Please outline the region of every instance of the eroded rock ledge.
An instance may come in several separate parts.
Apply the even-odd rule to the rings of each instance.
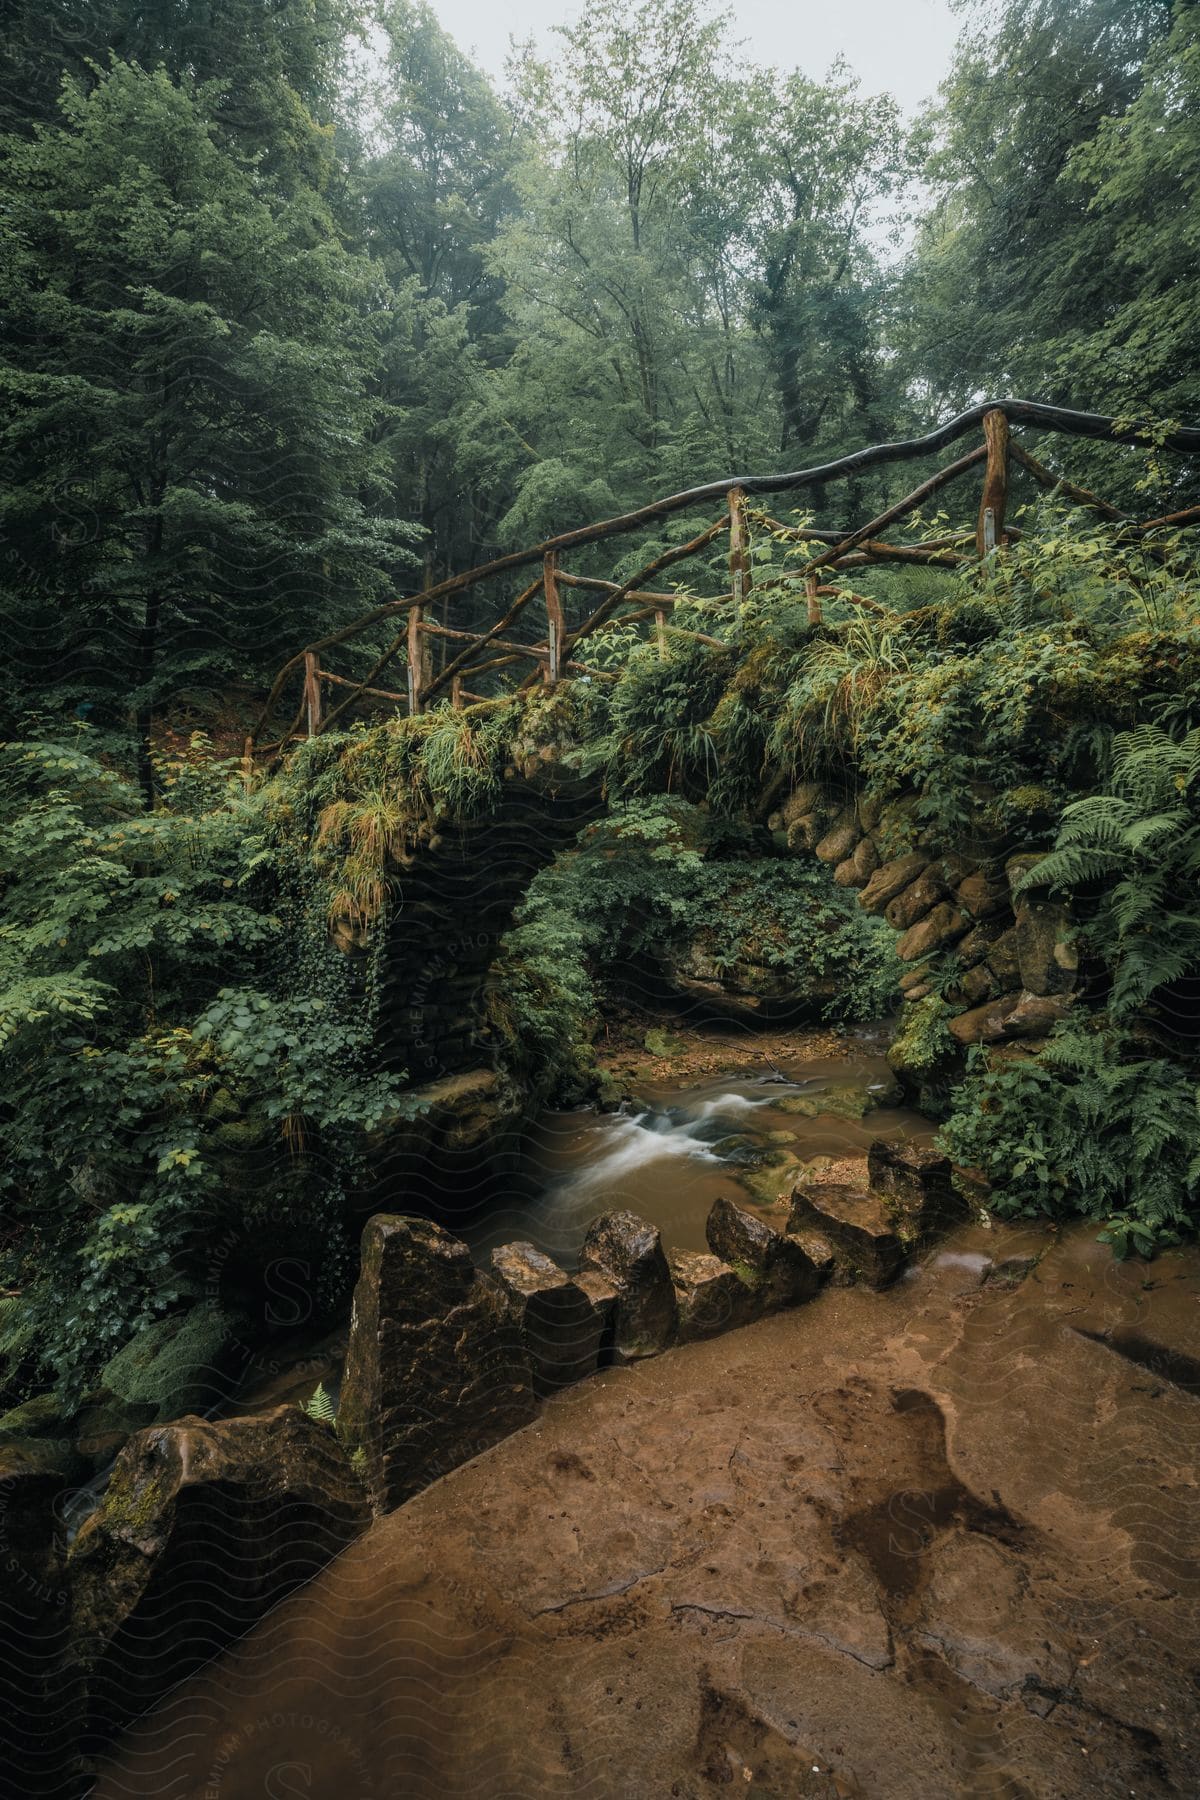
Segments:
[[[966,1210],[953,1189],[949,1161],[933,1152],[876,1141],[866,1162],[838,1165],[819,1182],[796,1189],[783,1232],[730,1198],[717,1199],[707,1221],[708,1252],[667,1252],[657,1228],[626,1210],[600,1215],[587,1231],[578,1272],[568,1273],[529,1242],[495,1249],[489,1270],[476,1269],[467,1245],[424,1217],[377,1213],[366,1225],[336,1432],[294,1406],[217,1423],[194,1417],[136,1432],[118,1456],[106,1494],[81,1531],[60,1576],[62,1604],[47,1629],[38,1700],[49,1724],[69,1695],[71,1712],[84,1722],[84,1749],[94,1754],[112,1734],[354,1541],[375,1514],[389,1512],[533,1420],[541,1399],[605,1366],[642,1360],[810,1301],[828,1281],[884,1286],[896,1276],[917,1240]],[[58,1553],[39,1543],[41,1561]]]

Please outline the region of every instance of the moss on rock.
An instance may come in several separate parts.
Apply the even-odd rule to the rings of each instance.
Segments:
[[[230,1377],[230,1343],[237,1335],[237,1322],[220,1307],[207,1302],[187,1312],[156,1321],[133,1338],[106,1364],[102,1379],[105,1390],[130,1407],[153,1407],[155,1423],[206,1407],[228,1390]]]

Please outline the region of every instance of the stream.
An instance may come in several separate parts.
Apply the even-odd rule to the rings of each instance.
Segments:
[[[619,1111],[549,1110],[539,1115],[527,1134],[519,1168],[502,1184],[490,1177],[462,1184],[428,1209],[439,1223],[467,1242],[479,1267],[488,1267],[493,1248],[514,1241],[530,1241],[568,1270],[576,1269],[589,1223],[605,1211],[630,1210],[660,1227],[666,1250],[705,1250],[705,1222],[714,1200],[727,1194],[779,1226],[787,1208],[777,1197],[789,1191],[802,1167],[818,1159],[863,1155],[872,1139],[904,1136],[925,1144],[934,1130],[924,1116],[891,1103],[895,1090],[878,1035],[865,1031],[849,1036],[834,1055],[825,1048],[784,1059],[762,1072],[762,1057],[748,1070],[745,1040],[731,1044],[730,1069],[695,1080],[667,1079],[641,1082],[639,1099]],[[251,1412],[310,1397],[318,1382],[336,1396],[345,1349],[345,1326],[318,1339],[264,1347],[230,1412]]]
[[[767,1074],[736,1072],[686,1084],[670,1081],[646,1084],[638,1102],[617,1113],[598,1113],[591,1108],[542,1114],[528,1136],[521,1181],[483,1216],[444,1221],[463,1236],[483,1264],[496,1244],[528,1239],[565,1267],[575,1268],[589,1222],[603,1212],[630,1210],[659,1227],[667,1249],[705,1250],[705,1221],[714,1200],[725,1194],[770,1213],[775,1194],[788,1186],[791,1171],[818,1158],[863,1154],[873,1138],[906,1135],[925,1143],[932,1136],[929,1121],[911,1110],[877,1103],[895,1091],[885,1059],[872,1048],[853,1046],[846,1057],[804,1061]]]

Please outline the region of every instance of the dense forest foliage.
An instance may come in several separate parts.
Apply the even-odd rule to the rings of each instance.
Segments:
[[[1195,469],[1159,449],[1168,421],[1200,418],[1200,7],[1182,0],[966,0],[956,62],[936,104],[914,122],[842,67],[786,73],[731,54],[735,25],[692,0],[598,0],[540,56],[519,48],[501,89],[470,63],[419,0],[10,0],[0,76],[1,600],[11,660],[0,708],[1,1381],[10,1401],[52,1384],[75,1405],[132,1335],[187,1307],[222,1339],[280,1239],[306,1250],[334,1309],[354,1268],[348,1194],[370,1130],[411,1103],[404,1076],[374,1055],[377,995],[330,943],[330,918],[369,933],[388,903],[385,860],[412,815],[484,805],[506,756],[520,702],[331,735],[251,781],[240,763],[245,732],[284,657],[397,593],[705,478],[799,467],[927,428],[983,394],[1019,394],[1134,420],[1144,446],[1072,445],[1071,475],[1144,516],[1195,500]],[[531,1093],[586,1093],[589,1037],[618,966],[707,920],[731,962],[753,935],[798,985],[835,968],[843,996],[824,1016],[873,1019],[895,1003],[887,936],[811,870],[753,856],[755,805],[771,774],[855,771],[868,791],[920,793],[919,827],[950,849],[969,797],[986,788],[992,823],[1048,856],[1038,879],[1082,898],[1098,999],[1034,1064],[991,1065],[981,1052],[942,1106],[947,1144],[991,1177],[998,1210],[1095,1215],[1121,1248],[1151,1249],[1192,1229],[1198,1160],[1194,1012],[1200,961],[1200,631],[1187,533],[1134,549],[1030,491],[1020,544],[984,570],[872,572],[863,589],[882,612],[831,611],[827,630],[779,598],[690,619],[707,638],[658,657],[616,632],[603,652],[618,682],[579,698],[577,726],[612,811],[535,883],[505,946],[496,1037]],[[908,479],[883,470],[813,495],[810,524],[857,522]],[[627,574],[690,529],[682,518],[579,560],[580,572]],[[490,622],[507,591],[487,584],[437,613],[457,625]],[[237,1249],[215,1292],[211,1248],[225,1231]],[[340,654],[361,673],[383,641],[367,635]],[[790,554],[767,530],[755,542],[760,572]],[[936,1044],[942,999],[923,998],[918,1026]]]

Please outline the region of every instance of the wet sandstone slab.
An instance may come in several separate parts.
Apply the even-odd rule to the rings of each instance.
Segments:
[[[275,1790],[341,1796],[585,1797],[858,1795],[897,1800],[966,1796],[1185,1795],[1195,1791],[1194,1683],[1200,1620],[1196,1451],[1200,1440],[1200,1308],[1194,1252],[1122,1267],[1085,1232],[1066,1237],[961,1230],[915,1276],[880,1295],[847,1288],[729,1335],[593,1378],[550,1402],[537,1421],[379,1522],[335,1564],[127,1738],[96,1794],[243,1800]]]

